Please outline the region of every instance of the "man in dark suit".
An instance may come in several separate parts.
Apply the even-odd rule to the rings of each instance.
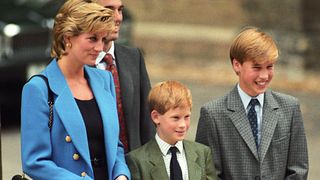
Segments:
[[[155,132],[155,128],[151,121],[146,102],[147,96],[151,87],[144,60],[141,52],[138,48],[134,48],[121,45],[114,42],[119,36],[120,28],[123,18],[123,10],[124,6],[121,0],[95,0],[100,4],[108,8],[114,10],[115,26],[114,32],[110,34],[111,39],[108,39],[108,43],[106,44],[105,51],[111,55],[119,76],[120,86],[120,94],[122,112],[118,112],[120,117],[123,113],[124,125],[124,129],[121,128],[122,133],[124,131],[127,143],[123,141],[127,152],[139,147],[144,144],[149,140],[154,137]],[[107,64],[102,61],[97,61],[97,68],[104,69],[106,68]]]
[[[294,97],[266,89],[273,78],[274,67],[278,57],[278,50],[275,43],[269,35],[255,28],[249,28],[240,33],[231,44],[230,55],[232,66],[238,77],[239,81],[235,88],[224,96],[214,101],[209,102],[202,107],[196,137],[196,141],[210,146],[214,153],[213,158],[219,179],[233,180],[246,179],[266,179],[279,180],[288,179],[303,180],[307,179],[308,171],[308,163],[307,144],[301,112],[298,100]]]

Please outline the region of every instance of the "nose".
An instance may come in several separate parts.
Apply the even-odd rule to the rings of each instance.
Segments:
[[[261,70],[259,77],[262,79],[268,79],[269,75],[269,70],[265,69]]]
[[[186,120],[182,119],[179,124],[179,128],[183,128],[186,127]]]
[[[99,43],[98,41],[95,47],[95,50],[98,51],[103,51],[105,43],[103,41],[99,41]]]
[[[123,16],[121,11],[117,10],[115,10],[114,13],[114,18],[115,22],[120,22],[118,23],[122,22]]]

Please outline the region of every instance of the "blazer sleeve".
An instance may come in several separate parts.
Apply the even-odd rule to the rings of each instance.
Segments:
[[[306,137],[304,129],[303,121],[302,117],[299,103],[297,102],[294,106],[293,111],[292,124],[290,140],[290,144],[288,157],[287,172],[286,179],[297,179],[302,180],[307,179],[308,171],[308,157],[307,144]]]
[[[126,176],[128,180],[132,179],[131,178],[131,174],[129,169],[126,163],[124,156],[124,149],[122,144],[120,140],[118,142],[117,155],[116,162],[114,168],[113,175],[113,179],[115,179],[119,176],[122,175]]]
[[[147,99],[151,86],[150,82],[145,63],[144,58],[140,50],[138,48],[138,52],[140,61],[140,102],[141,100],[140,106],[141,122],[140,135],[141,143],[143,144],[147,143],[150,139],[154,138],[155,132],[155,127],[151,119],[150,114],[149,107],[148,109]]]
[[[142,176],[140,173],[139,167],[137,162],[139,161],[137,160],[132,156],[131,157],[130,153],[126,155],[126,161],[131,173],[131,179],[134,180],[139,180],[143,177]]]
[[[48,95],[48,91],[45,83],[42,79],[38,78],[32,78],[23,88],[22,94],[21,109],[21,150],[22,164],[23,170],[26,174],[34,179],[45,179],[49,180],[70,179],[75,179],[73,180],[82,179],[91,179],[89,176],[81,177],[63,168],[57,166],[51,159],[51,155],[52,149],[51,144],[50,131],[48,127],[48,123],[49,117],[48,118],[49,108],[47,103]]]
[[[212,158],[212,153],[211,149],[208,148],[206,151],[205,155],[206,159],[205,158],[206,162],[206,179],[209,180],[216,180],[217,178],[216,172]]]
[[[196,137],[195,141],[201,143],[210,147],[212,151],[210,158],[213,159],[216,173],[218,179],[222,179],[221,178],[223,171],[221,161],[221,152],[219,148],[219,140],[218,135],[216,130],[215,121],[213,114],[213,112],[210,112],[211,106],[206,105],[202,107],[201,106],[200,114],[200,118],[199,118],[197,130]]]

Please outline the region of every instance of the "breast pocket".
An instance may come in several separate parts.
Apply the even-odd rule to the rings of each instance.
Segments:
[[[288,134],[286,135],[281,137],[277,139],[273,139],[271,143],[271,147],[273,148],[270,148],[271,154],[274,161],[273,163],[275,163],[277,167],[282,167],[286,166],[286,164],[288,152],[290,140],[290,134]]]

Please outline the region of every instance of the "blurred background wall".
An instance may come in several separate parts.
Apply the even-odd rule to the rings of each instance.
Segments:
[[[137,31],[143,34],[136,34],[136,43],[144,48],[148,52],[154,52],[153,46],[149,46],[148,39],[159,33],[165,36],[163,33],[170,33],[167,38],[161,38],[161,44],[172,40],[172,38],[180,39],[174,47],[180,50],[177,54],[189,56],[188,52],[182,52],[188,50],[189,43],[185,43],[182,41],[190,37],[182,37],[190,33],[194,38],[192,43],[208,43],[201,46],[201,51],[196,51],[191,54],[198,57],[199,54],[206,55],[210,58],[216,60],[224,57],[220,55],[226,53],[218,53],[213,50],[221,47],[212,45],[222,45],[230,43],[228,39],[224,39],[224,43],[220,36],[227,36],[230,31],[235,32],[247,25],[256,26],[272,33],[280,46],[282,63],[300,67],[316,71],[320,69],[320,63],[316,60],[320,53],[319,49],[320,13],[320,2],[316,0],[285,0],[281,1],[273,0],[264,1],[256,0],[179,0],[172,1],[168,0],[137,0],[133,1],[127,0],[123,0],[128,8],[129,6],[136,23]],[[162,45],[161,48],[156,50],[159,53],[171,53],[169,51],[173,51],[170,45]],[[214,33],[214,29],[224,29],[219,33]],[[213,39],[213,36],[219,36],[219,39]],[[178,28],[174,33],[173,28]],[[168,26],[161,26],[163,24]]]

